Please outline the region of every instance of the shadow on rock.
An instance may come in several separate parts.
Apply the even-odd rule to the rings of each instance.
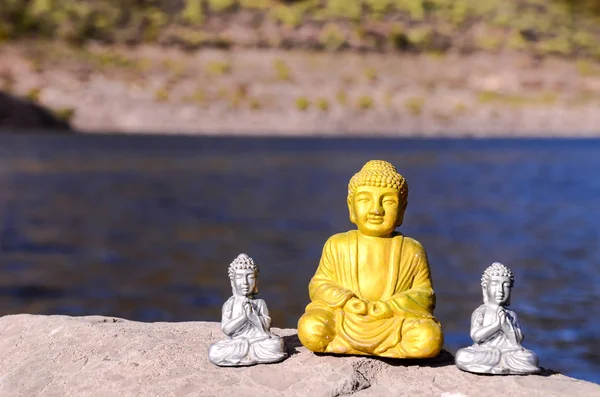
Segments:
[[[435,357],[426,359],[414,359],[394,358],[390,358],[373,356],[351,355],[346,355],[323,353],[314,353],[319,356],[330,355],[338,357],[350,357],[350,356],[370,359],[380,361],[393,366],[410,366],[433,367],[443,367],[455,364],[454,357],[450,352],[443,350]]]
[[[411,366],[434,367],[442,367],[455,364],[454,356],[446,350],[442,350],[436,357],[424,359],[395,359],[381,358],[380,360],[385,362],[388,364],[396,366]]]
[[[47,109],[35,103],[12,96],[4,92],[0,92],[0,133],[14,133],[26,131],[29,132],[57,132],[72,133],[74,132],[68,123],[60,119]]]
[[[451,353],[446,350],[442,350],[436,357],[424,359],[397,359],[381,357],[372,357],[372,358],[386,363],[393,366],[410,366],[433,367],[443,367],[455,364],[454,357]]]
[[[559,372],[554,370],[544,368],[540,368],[540,371],[536,373],[526,374],[515,374],[505,373],[501,374],[485,373],[477,373],[461,370],[464,372],[471,373],[476,376],[483,377],[491,377],[489,378],[498,377],[520,377],[535,376],[550,377],[554,375],[563,375]]]
[[[288,353],[288,357],[299,353],[298,349],[297,348],[302,346],[301,342],[300,342],[297,334],[294,335],[284,336],[283,337],[285,345],[286,351]]]
[[[541,367],[540,370],[541,371],[534,375],[536,375],[544,377],[549,377],[555,375],[561,375],[561,373],[557,371],[550,369],[548,369]]]

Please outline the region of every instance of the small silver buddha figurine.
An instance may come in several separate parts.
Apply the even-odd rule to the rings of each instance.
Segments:
[[[481,282],[484,304],[478,307],[472,314],[470,335],[475,343],[471,346],[457,350],[455,358],[456,366],[462,370],[475,373],[492,374],[530,374],[539,372],[537,354],[520,346],[524,337],[516,315],[513,311],[506,309],[510,304],[511,289],[514,283],[514,277],[512,271],[503,264],[497,262],[489,266],[482,275]]]
[[[210,363],[220,366],[245,366],[263,363],[272,363],[282,361],[287,355],[284,348],[284,339],[270,332],[271,320],[265,301],[254,297],[258,293],[257,284],[259,271],[258,264],[250,257],[242,252],[230,265],[228,272],[231,283],[233,294],[224,304],[222,308],[221,330],[229,337],[212,344],[209,348],[208,354]]]

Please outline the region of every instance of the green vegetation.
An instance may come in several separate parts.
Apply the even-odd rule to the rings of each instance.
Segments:
[[[370,82],[373,82],[377,80],[377,71],[375,68],[371,67],[370,67],[365,70],[365,75],[366,79]]]
[[[340,27],[337,24],[331,23],[325,25],[322,29],[319,37],[319,41],[322,47],[328,50],[333,51],[341,49],[345,45],[346,41],[344,33]]]
[[[174,43],[190,49],[204,46],[227,47],[233,44],[211,20],[216,18],[234,23],[241,29],[253,32],[261,25],[276,22],[276,27],[256,45],[280,45],[291,42],[306,48],[337,50],[347,48],[380,50],[385,49],[443,53],[449,49],[495,51],[505,49],[531,52],[537,55],[551,55],[600,59],[600,2],[596,0],[305,0],[286,1],[272,0],[184,0],[176,2],[152,0],[2,0],[0,11],[0,40],[10,40],[25,37],[55,39],[81,44],[89,40],[111,43],[133,44],[147,42]],[[307,25],[311,28],[289,41],[289,33]],[[242,12],[253,18],[235,18]],[[378,24],[375,33],[372,29],[373,23]]]
[[[192,94],[183,98],[185,102],[190,102],[195,103],[199,105],[205,105],[207,102],[207,96],[205,91],[202,87],[198,87]]]
[[[307,110],[310,106],[310,100],[307,98],[303,96],[296,98],[296,105],[297,109],[303,111]]]
[[[600,69],[594,64],[587,60],[577,60],[576,66],[577,70],[580,75],[585,77],[589,76],[600,75]]]
[[[392,0],[365,0],[364,2],[371,11],[371,16],[375,19],[382,19],[390,9],[392,5]]]
[[[81,50],[78,55],[82,58],[84,58],[94,64],[98,67],[102,69],[109,68],[127,68],[138,67],[138,61],[131,59],[124,55],[113,51],[106,51],[96,52]]]
[[[278,80],[283,81],[287,81],[291,80],[289,67],[287,65],[283,60],[277,59],[273,62],[273,66],[275,70],[277,77]]]
[[[357,104],[360,109],[367,110],[373,108],[374,104],[373,98],[369,96],[363,95],[358,98]]]
[[[572,44],[568,36],[561,35],[540,43],[539,48],[543,53],[548,54],[568,56],[573,52]]]
[[[356,22],[360,21],[362,14],[362,1],[350,0],[329,0],[325,2],[325,8],[323,14],[328,17],[334,19],[339,19],[337,18],[345,19]]]
[[[296,4],[288,6],[284,5],[277,5],[271,9],[269,13],[269,17],[276,22],[280,23],[288,27],[297,27],[302,23],[304,15],[304,9]]]
[[[462,102],[457,102],[455,105],[454,109],[454,113],[456,116],[460,116],[466,114],[467,109],[466,105]]]
[[[271,0],[239,0],[239,3],[242,8],[251,9],[268,9],[271,5]]]
[[[204,20],[204,13],[202,7],[202,0],[185,0],[184,4],[184,8],[181,14],[182,18],[187,22],[191,24],[201,24]]]
[[[206,0],[209,11],[220,12],[231,8],[235,5],[236,1],[237,0]]]
[[[525,40],[523,36],[520,32],[515,31],[510,34],[506,40],[506,47],[511,50],[521,51],[526,49],[528,45],[527,41]]]
[[[497,104],[503,104],[515,107],[534,105],[540,105],[545,106],[555,104],[559,98],[558,93],[546,91],[536,95],[530,96],[507,94],[503,94],[493,91],[482,91],[477,94],[478,102],[484,104],[488,103]]]
[[[484,50],[491,52],[496,52],[501,48],[504,41],[503,37],[499,35],[488,34],[486,35],[481,35],[476,37],[476,42],[478,47]]]
[[[163,102],[168,100],[169,98],[169,93],[167,89],[165,88],[161,88],[155,91],[155,100],[158,102]]]
[[[65,108],[55,109],[54,112],[55,116],[59,119],[68,123],[70,123],[73,118],[75,115],[75,109],[70,107]]]
[[[319,98],[316,103],[317,108],[322,111],[325,112],[329,110],[329,103],[327,99],[323,98]]]
[[[425,99],[426,98],[418,96],[420,97],[412,97],[406,100],[404,104],[406,109],[411,115],[416,116],[421,114],[423,110],[423,108],[425,104]]]
[[[231,71],[231,67],[230,63],[223,61],[211,61],[206,64],[205,71],[208,74],[214,76],[218,76],[230,73]]]
[[[26,99],[32,102],[38,102],[41,94],[41,89],[38,87],[34,88],[33,88],[28,91],[25,96]]]
[[[432,28],[428,26],[424,26],[420,27],[417,27],[407,32],[407,37],[408,41],[414,48],[421,49],[428,49],[429,45],[432,38]]]
[[[340,91],[337,92],[336,97],[337,100],[339,104],[343,106],[347,104],[348,102],[348,97],[345,91],[340,90]]]
[[[253,110],[261,109],[262,105],[258,99],[253,97],[249,99],[249,108]]]
[[[182,76],[185,72],[185,66],[183,63],[174,61],[170,59],[169,59],[162,61],[162,66],[172,74],[172,76],[178,78]]]

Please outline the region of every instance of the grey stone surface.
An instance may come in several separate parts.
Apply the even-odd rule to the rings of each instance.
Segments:
[[[250,397],[263,396],[340,396],[352,394],[359,396],[434,396],[447,397],[480,396],[600,396],[600,385],[582,381],[545,371],[540,375],[518,376],[481,376],[461,371],[453,365],[449,354],[433,360],[388,360],[360,357],[317,356],[299,345],[295,330],[272,328],[272,332],[285,337],[290,357],[282,363],[247,367],[216,367],[207,360],[208,346],[223,337],[218,323],[198,322],[170,323],[142,323],[101,316],[80,317],[25,315],[11,315],[0,318],[0,396],[204,396]]]

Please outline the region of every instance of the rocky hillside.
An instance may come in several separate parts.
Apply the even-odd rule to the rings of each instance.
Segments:
[[[219,0],[3,0],[0,9],[0,40],[26,37],[58,39],[76,43],[92,40],[107,43],[144,43],[175,44],[187,49],[206,47],[228,48],[233,46],[252,47],[301,48],[336,50],[345,49],[381,51],[444,52],[451,50],[463,52],[512,50],[530,53],[537,56],[552,55],[595,58],[600,59],[600,3],[594,0]]]
[[[419,136],[597,136],[600,119],[600,2],[596,0],[0,0],[0,71],[0,90],[45,107],[79,131],[143,133],[311,135],[315,134]]]

